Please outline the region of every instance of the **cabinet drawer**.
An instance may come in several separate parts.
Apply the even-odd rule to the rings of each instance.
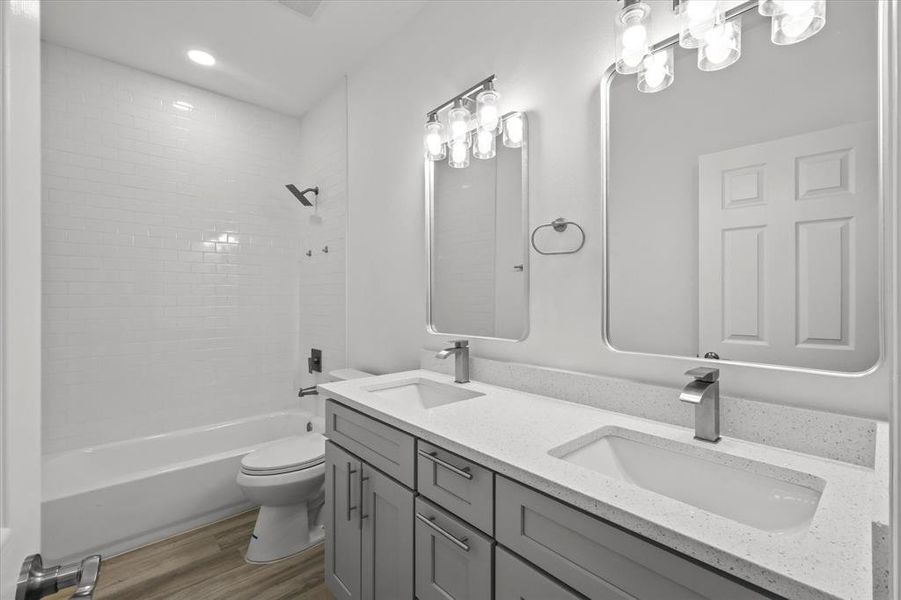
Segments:
[[[415,439],[410,435],[350,409],[331,400],[326,401],[326,436],[373,466],[411,488],[415,488],[415,464],[414,455]]]
[[[494,600],[585,600],[584,597],[569,590],[535,568],[501,547],[497,546],[495,552],[495,593]],[[617,595],[598,597],[592,600],[628,600],[626,596],[617,593]]]
[[[502,544],[582,594],[592,598],[634,598],[638,600],[721,600],[760,600],[777,598],[746,586],[626,531],[510,480],[496,476],[496,539]],[[626,596],[610,595],[618,591]]]
[[[415,591],[417,600],[490,600],[492,591],[492,541],[472,527],[453,517],[419,496],[415,502]]]
[[[417,444],[417,489],[420,493],[444,508],[488,534],[493,536],[493,472],[449,452],[420,440]]]

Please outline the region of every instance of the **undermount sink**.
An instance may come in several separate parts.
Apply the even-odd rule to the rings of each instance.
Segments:
[[[381,397],[406,403],[411,403],[425,409],[429,409],[448,404],[483,396],[484,394],[467,388],[460,384],[450,385],[423,378],[417,378],[371,387],[366,390]]]
[[[551,455],[571,463],[764,531],[781,534],[797,533],[807,529],[814,515],[826,482],[815,476],[674,441],[618,427],[607,427],[551,450]]]

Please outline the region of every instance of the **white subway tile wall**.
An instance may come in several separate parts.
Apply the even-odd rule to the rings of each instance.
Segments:
[[[295,384],[308,347],[315,342],[344,359],[344,158],[328,155],[341,169],[317,165],[309,176],[318,176],[329,200],[325,223],[315,234],[307,220],[313,209],[303,208],[283,186],[287,183],[309,186],[300,157],[315,155],[301,144],[301,120],[51,44],[43,44],[43,415],[45,454],[297,406]],[[301,340],[301,312],[337,295],[340,299],[340,332],[323,328],[321,340]],[[309,245],[315,250],[312,259],[303,255]],[[327,243],[329,255],[318,252]]]
[[[323,351],[322,373],[308,374],[305,359],[296,379],[298,386],[308,386],[328,380],[328,372],[346,367],[346,217],[347,197],[346,172],[347,150],[346,85],[343,83],[303,116],[301,123],[300,176],[298,184],[304,187],[319,185],[318,209],[303,208],[302,238],[304,243],[300,271],[300,339],[302,356],[307,357],[312,347]],[[320,413],[323,408],[322,399],[312,396],[300,401],[304,409]],[[308,249],[312,256],[305,256]]]

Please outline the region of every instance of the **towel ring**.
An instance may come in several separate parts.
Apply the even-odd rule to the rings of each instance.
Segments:
[[[577,222],[569,221],[561,217],[549,223],[537,226],[531,233],[531,244],[535,251],[543,255],[560,255],[573,254],[579,252],[584,246],[586,239],[586,235],[583,228]],[[581,235],[581,241],[576,249],[561,251],[544,251],[538,248],[535,241],[536,233],[540,230],[546,228],[552,228],[557,232],[564,232],[570,224],[578,229]]]

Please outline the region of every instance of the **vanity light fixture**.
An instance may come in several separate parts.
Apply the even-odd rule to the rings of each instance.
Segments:
[[[650,37],[649,32],[651,9],[649,5],[639,0],[624,0],[624,6],[617,14],[615,18],[616,46],[616,71],[622,74],[631,74],[639,72],[644,57],[650,52]]]
[[[496,157],[496,134],[494,130],[484,129],[479,128],[476,133],[473,151],[473,156],[479,159],[490,159]]]
[[[736,62],[741,57],[741,16],[714,27],[706,32],[704,36],[704,42],[698,49],[698,68],[703,71],[713,71],[725,68]]]
[[[771,41],[778,45],[788,45],[803,41],[819,32],[825,25],[826,0],[750,0],[727,11],[723,10],[723,0],[673,0],[673,11],[678,15],[679,27],[678,45],[684,48],[698,50],[697,66],[702,71],[721,70],[735,63],[741,56],[742,14],[756,7],[760,14],[771,18]],[[673,41],[651,46],[649,35],[651,23],[651,8],[640,0],[620,0],[624,4],[615,16],[616,50],[615,70],[621,74],[638,73],[638,88],[640,92],[651,93],[665,89],[674,82]]]
[[[653,53],[645,57],[638,73],[638,91],[646,93],[652,93],[660,91],[670,86],[674,80],[674,50],[672,46]]]
[[[447,159],[451,168],[467,168],[470,163],[470,151],[476,158],[485,160],[495,158],[497,151],[497,136],[503,132],[503,145],[512,148],[520,148],[523,144],[524,127],[521,113],[511,113],[502,117],[500,107],[500,95],[495,88],[495,76],[492,75],[427,113],[427,121],[424,127],[423,147],[426,159],[433,161]],[[446,110],[446,125],[442,123],[439,114]],[[471,107],[475,108],[475,113],[471,112]]]
[[[716,0],[682,0],[676,7],[680,25],[679,43],[683,48],[690,49],[698,48],[704,45],[706,36],[712,29],[723,24],[725,20],[725,15],[720,2]]]
[[[476,117],[477,125],[480,131],[489,131],[494,134],[499,133],[499,127],[501,122],[499,106],[500,98],[499,94],[495,89],[493,80],[486,84],[486,88],[477,94],[476,99]]]
[[[442,160],[446,157],[445,132],[445,128],[438,118],[437,112],[429,115],[428,120],[425,126],[424,143],[425,157],[433,161]]]
[[[775,11],[772,16],[771,31],[771,41],[778,45],[788,45],[798,43],[805,40],[819,32],[825,26],[825,16],[826,4],[825,0],[773,0]]]
[[[524,129],[522,113],[515,112],[508,115],[504,121],[503,128],[503,143],[505,147],[512,148],[519,148],[523,146],[524,133]]]

